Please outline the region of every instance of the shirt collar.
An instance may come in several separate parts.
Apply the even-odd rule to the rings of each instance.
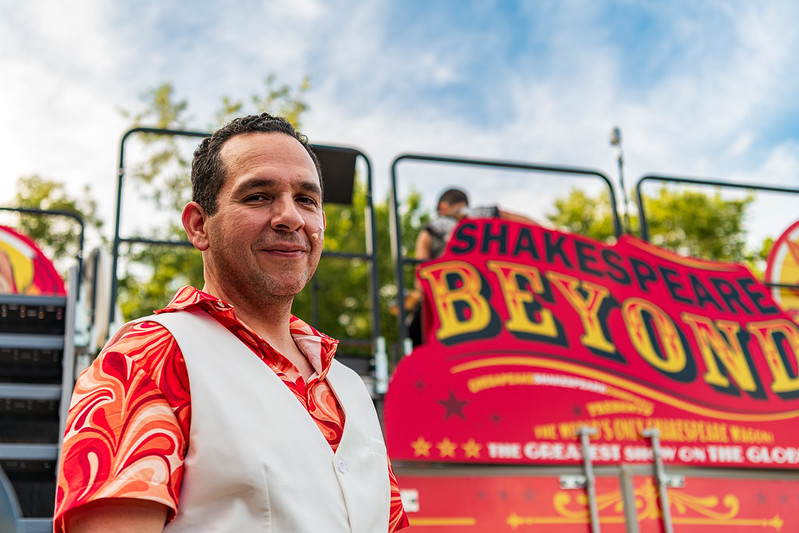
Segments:
[[[339,341],[320,332],[296,316],[291,315],[290,322],[290,332],[295,342],[319,376],[323,380],[331,365]],[[236,318],[233,306],[214,296],[190,286],[185,286],[178,290],[166,307],[155,311],[156,314],[199,308],[204,310],[216,318],[221,320],[223,324],[232,321],[249,331],[254,337],[267,344],[260,336],[245,324]]]

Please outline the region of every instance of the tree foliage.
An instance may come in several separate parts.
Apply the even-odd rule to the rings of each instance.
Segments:
[[[199,253],[191,247],[151,246],[134,245],[125,251],[124,272],[119,281],[119,304],[124,316],[131,317],[150,313],[166,305],[170,294],[183,285],[202,287],[202,261]],[[145,154],[141,161],[134,165],[129,175],[139,197],[162,213],[161,219],[170,221],[149,229],[148,237],[154,240],[174,241],[185,240],[185,232],[179,222],[179,213],[191,197],[190,176],[191,153],[181,148],[181,136],[147,134],[140,137],[145,149]],[[300,116],[308,107],[303,98],[310,84],[306,77],[296,89],[284,84],[278,86],[274,75],[269,75],[264,82],[264,93],[251,95],[247,101],[225,96],[215,114],[215,122],[206,124],[205,130],[210,131],[241,114],[267,112],[285,116],[298,125]],[[143,110],[123,113],[131,119],[131,126],[185,131],[190,130],[189,101],[178,98],[171,83],[164,83],[143,94]]]
[[[356,259],[341,259],[330,254],[323,257],[313,283],[295,299],[294,313],[300,316],[310,318],[321,330],[343,339],[361,339],[368,338],[372,329],[370,267],[367,261]],[[378,270],[376,290],[379,304],[380,331],[390,343],[398,338],[396,316],[397,292],[388,224],[380,223],[389,219],[389,200],[385,199],[374,205],[377,247],[375,256]],[[325,234],[325,251],[366,253],[367,197],[364,184],[359,180],[356,184],[352,205],[326,204],[325,209],[328,224]],[[411,247],[419,226],[421,198],[418,193],[413,193],[400,220],[402,227],[403,241],[406,247]],[[313,315],[311,302],[317,289],[319,299],[318,316]],[[357,345],[348,349],[357,351]]]
[[[671,250],[683,255],[726,262],[743,262],[751,265],[762,257],[762,251],[751,252],[746,246],[747,232],[744,223],[748,206],[753,202],[754,196],[750,195],[739,199],[725,199],[718,190],[710,194],[690,189],[677,190],[663,186],[652,196],[645,198],[646,218],[651,242],[657,246]],[[557,227],[599,240],[607,241],[614,237],[612,214],[607,194],[593,197],[578,189],[573,189],[567,197],[558,199],[555,203],[555,211],[546,218]],[[638,215],[630,215],[630,225],[638,227],[640,221]]]
[[[177,136],[139,133],[136,138],[141,152],[126,172],[125,199],[138,198],[138,205],[146,205],[144,213],[122,209],[137,223],[156,218],[160,221],[136,235],[158,241],[185,241],[185,233],[180,221],[180,212],[191,194],[189,173],[191,154]],[[374,329],[372,322],[370,268],[364,259],[339,258],[327,253],[323,258],[313,283],[296,298],[294,312],[327,333],[345,339],[368,339]],[[202,258],[198,251],[189,246],[122,244],[117,302],[124,317],[142,316],[166,305],[174,291],[185,285],[203,286]],[[270,74],[264,81],[263,91],[245,99],[223,98],[217,111],[203,130],[208,132],[242,114],[268,112],[286,117],[299,129],[302,115],[309,107],[303,98],[310,85],[307,77],[296,87],[277,83],[275,76]],[[88,186],[82,196],[70,197],[63,183],[34,175],[21,178],[17,183],[16,206],[69,211],[83,217],[89,227],[100,229],[103,225]],[[363,177],[356,178],[352,205],[325,204],[328,222],[325,241],[326,252],[366,253],[367,193]],[[122,112],[130,121],[129,127],[192,131],[189,102],[179,97],[170,83],[164,83],[142,94],[142,108],[134,112]],[[377,292],[380,309],[380,330],[391,340],[397,337],[397,325],[391,311],[397,301],[388,225],[383,222],[389,219],[388,199],[374,204],[376,224]],[[62,220],[38,217],[26,217],[14,225],[40,243],[50,258],[76,254],[78,240],[74,225]],[[411,248],[420,223],[420,196],[412,196],[401,222],[407,247]],[[363,343],[364,353],[370,353],[369,343]]]
[[[36,174],[19,177],[16,183],[16,191],[13,202],[14,207],[71,213],[78,216],[83,222],[86,230],[98,231],[104,226],[97,213],[97,204],[92,198],[90,189],[87,185],[80,196],[74,197],[70,194],[63,182],[46,178]],[[44,253],[56,263],[60,270],[65,270],[79,253],[79,245],[80,225],[70,217],[55,215],[21,214],[16,216],[14,224],[20,231],[34,240]]]
[[[367,193],[362,175],[355,182],[352,205],[325,204],[327,227],[325,234],[325,253],[313,281],[295,300],[293,312],[334,337],[345,339],[369,339],[373,331],[368,263],[362,259],[333,257],[335,252],[361,254],[366,253]],[[187,284],[202,287],[202,263],[199,251],[186,247],[132,245],[126,250],[120,282],[119,303],[125,317],[142,316],[164,306],[176,289]],[[185,233],[179,222],[181,209],[190,198],[189,159],[173,136],[146,135],[146,157],[130,171],[133,185],[150,204],[165,212],[172,223],[151,230],[150,238],[161,240],[185,240]],[[263,93],[244,99],[223,98],[213,123],[206,129],[211,130],[235,117],[250,113],[268,112],[287,117],[299,130],[303,113],[309,108],[303,97],[310,86],[307,77],[296,88],[278,84],[271,74],[265,81]],[[398,337],[397,326],[390,310],[397,300],[388,226],[381,222],[389,219],[388,199],[375,204],[378,274],[377,290],[380,309],[381,331],[390,341]],[[178,98],[170,84],[163,84],[144,95],[144,108],[136,113],[128,113],[133,126],[152,126],[162,129],[187,129],[189,106],[187,101]],[[403,235],[409,248],[420,224],[420,197],[414,195],[402,217]],[[363,353],[370,353],[369,343],[362,343]],[[355,350],[359,350],[357,343],[351,343]]]
[[[553,226],[598,240],[605,241],[615,237],[614,227],[610,200],[607,193],[594,197],[582,190],[574,187],[566,197],[556,199],[554,203],[555,212],[547,215],[547,219]]]
[[[661,187],[655,197],[649,199],[645,205],[651,243],[675,251],[683,255],[729,262],[744,262],[751,259],[751,255],[746,248],[746,231],[744,221],[747,207],[753,202],[754,196],[750,195],[741,199],[724,199],[719,191],[709,194],[693,190],[673,191],[666,187]]]

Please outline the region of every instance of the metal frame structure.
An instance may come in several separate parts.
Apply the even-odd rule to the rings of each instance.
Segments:
[[[696,178],[656,175],[644,175],[637,182],[635,188],[637,208],[639,214],[641,239],[650,242],[649,228],[644,205],[642,188],[645,182],[652,181],[667,183],[725,188],[791,194],[799,195],[799,188],[761,185],[748,183],[740,183],[721,180],[700,179]],[[798,285],[772,283],[762,279],[763,284],[769,287],[792,289],[799,288]]]
[[[85,224],[83,218],[78,214],[70,211],[17,207],[0,207],[0,210],[25,214],[29,214],[39,216],[53,216],[69,218],[76,222],[80,228],[78,239],[78,250],[75,256],[77,261],[78,273],[78,286],[80,285],[83,267],[83,254],[84,244]]]
[[[366,253],[335,252],[323,251],[322,257],[333,257],[366,260],[370,266],[370,296],[372,308],[372,346],[376,346],[376,339],[381,337],[378,282],[377,249],[376,224],[373,203],[372,167],[369,158],[361,151],[350,147],[315,144],[311,144],[312,148],[320,160],[324,160],[325,154],[349,154],[355,159],[360,157],[366,167],[366,204],[368,213],[366,213]],[[132,244],[191,247],[190,241],[157,240],[134,236],[124,237],[120,235],[121,214],[125,168],[125,143],[134,133],[201,138],[208,137],[212,133],[204,132],[164,129],[148,127],[137,127],[124,132],[120,143],[114,235],[112,254],[110,306],[109,313],[109,323],[114,323],[118,286],[118,268],[120,247],[123,243]],[[311,286],[312,322],[318,323],[318,306],[316,298],[315,276]]]
[[[438,155],[408,153],[397,156],[392,163],[391,170],[391,180],[390,225],[392,244],[392,250],[396,269],[395,274],[397,287],[399,334],[399,349],[402,350],[405,343],[405,325],[406,315],[402,299],[405,293],[404,268],[406,264],[418,264],[418,260],[403,257],[401,227],[399,215],[399,202],[397,194],[398,166],[402,161],[411,161],[474,166],[559,174],[572,176],[593,177],[601,179],[607,187],[610,197],[610,204],[614,225],[614,231],[617,237],[621,236],[622,228],[618,213],[615,191],[611,180],[601,172],[589,169],[528,163],[509,161],[477,159]],[[396,365],[398,357],[391,362]]]
[[[67,411],[74,384],[76,303],[79,297],[82,278],[85,224],[81,216],[71,211],[27,208],[0,207],[0,210],[38,216],[66,217],[79,225],[78,249],[75,255],[76,264],[71,265],[65,285],[66,296],[17,294],[1,294],[0,301],[4,307],[40,309],[37,320],[45,320],[50,328],[60,320],[60,328],[43,333],[12,329],[0,332],[0,346],[8,350],[24,350],[35,353],[61,352],[60,360],[46,362],[40,366],[60,375],[59,380],[49,379],[44,383],[37,380],[12,379],[7,383],[0,383],[0,400],[5,400],[7,410],[10,405],[52,404],[57,415],[57,425],[51,432],[58,437],[48,441],[19,436],[0,443],[0,460],[22,465],[11,478],[18,480],[19,471],[42,469],[53,473],[52,484],[57,476],[57,464]],[[21,486],[26,488],[17,500],[16,490],[0,468],[0,499],[4,499],[7,513],[10,497],[16,506],[13,523],[17,531],[39,532],[52,531],[52,517],[44,515],[52,512],[41,498],[42,490],[46,490],[47,484],[43,485],[41,480],[23,482]],[[11,527],[10,516],[0,516],[0,529]],[[23,313],[17,315],[23,320],[29,315]],[[56,318],[59,312],[63,312],[62,319]],[[37,415],[32,413],[31,418],[36,419]]]
[[[192,245],[189,241],[176,241],[156,240],[139,237],[120,237],[120,231],[123,185],[125,173],[125,143],[133,135],[139,133],[173,136],[201,138],[208,137],[210,133],[202,132],[166,129],[147,127],[136,127],[128,130],[123,134],[120,143],[116,201],[114,236],[112,251],[111,279],[109,313],[109,322],[114,325],[118,286],[118,277],[117,272],[119,256],[119,248],[122,243],[137,243],[155,245],[180,246],[187,247]]]

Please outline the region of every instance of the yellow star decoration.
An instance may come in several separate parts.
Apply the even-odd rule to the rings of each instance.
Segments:
[[[440,457],[448,457],[455,458],[455,451],[457,448],[457,444],[453,442],[446,436],[443,441],[439,442],[436,446],[439,451]]]
[[[466,458],[479,458],[482,446],[474,441],[474,439],[470,439],[469,441],[462,445],[462,449],[464,450]]]
[[[411,445],[414,450],[414,455],[418,457],[421,456],[429,456],[429,451],[432,445],[432,443],[425,440],[420,436],[417,440],[411,443]]]

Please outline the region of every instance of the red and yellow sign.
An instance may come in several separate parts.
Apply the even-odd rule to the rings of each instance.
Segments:
[[[30,238],[6,226],[0,226],[0,294],[5,293],[35,295],[53,295],[62,296],[66,294],[63,281],[50,261]]]
[[[774,300],[795,320],[799,319],[799,289],[790,287],[799,285],[799,220],[782,234],[774,244],[769,254],[765,276],[767,282],[775,284],[771,290]]]
[[[612,247],[583,237],[502,220],[466,220],[456,229],[445,256],[421,266],[418,275],[425,292],[426,343],[399,363],[386,396],[385,424],[389,451],[394,460],[472,463],[573,464],[583,461],[577,431],[584,426],[594,429],[590,455],[599,464],[652,462],[651,444],[641,436],[645,429],[658,428],[666,464],[771,468],[799,467],[799,328],[744,266],[703,261],[679,256],[627,235]]]
[[[464,532],[517,532],[557,531],[561,533],[584,533],[589,530],[590,516],[584,488],[568,489],[562,487],[558,476],[511,475],[506,472],[495,475],[416,475],[410,470],[397,473],[414,533],[453,531]],[[795,532],[799,519],[799,509],[796,504],[799,481],[782,479],[726,478],[723,483],[713,478],[689,477],[682,488],[667,488],[671,520],[674,531],[731,532]],[[634,520],[640,533],[659,533],[664,531],[657,487],[651,477],[633,476],[627,488],[632,509],[625,513],[625,502],[619,477],[603,475],[596,478],[596,498],[598,523],[603,533],[623,533],[631,530],[628,522]]]

